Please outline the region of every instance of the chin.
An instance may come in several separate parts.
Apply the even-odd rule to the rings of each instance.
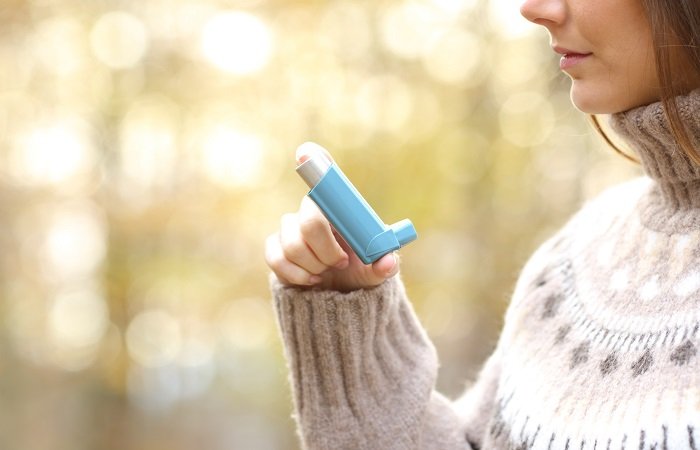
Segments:
[[[586,83],[573,79],[570,94],[570,98],[574,106],[579,110],[585,113],[592,114],[611,114],[629,109],[625,105],[620,102],[609,88],[602,86],[587,86]]]
[[[570,93],[570,97],[573,104],[577,109],[585,113],[592,114],[612,114],[629,110],[639,106],[650,104],[658,101],[658,96],[652,95],[627,95],[624,87],[615,87],[610,85],[599,83],[587,83],[580,80],[572,79],[572,84]]]

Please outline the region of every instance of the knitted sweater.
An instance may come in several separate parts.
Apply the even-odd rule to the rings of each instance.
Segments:
[[[345,293],[284,287],[272,279],[275,306],[290,371],[299,433],[307,449],[700,449],[700,195],[700,167],[690,161],[674,143],[662,107],[657,103],[611,116],[611,126],[638,153],[647,176],[613,187],[585,205],[564,227],[538,249],[523,268],[506,315],[505,324],[495,350],[482,369],[476,382],[456,401],[450,401],[434,390],[438,362],[434,348],[416,317],[399,279],[394,277],[376,288]],[[678,99],[679,108],[695,148],[700,148],[700,89]]]

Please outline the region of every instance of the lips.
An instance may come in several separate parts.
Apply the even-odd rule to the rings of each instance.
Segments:
[[[558,46],[553,46],[554,51],[562,56],[560,60],[560,69],[564,70],[572,67],[578,64],[593,54],[590,52],[584,52],[573,50]]]

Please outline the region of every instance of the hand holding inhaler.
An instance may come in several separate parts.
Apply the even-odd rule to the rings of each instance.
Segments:
[[[394,251],[416,238],[416,232],[409,220],[404,220],[390,226],[383,223],[322,147],[312,143],[304,143],[297,150],[297,171],[310,188],[309,195],[304,197],[297,213],[283,215],[280,231],[269,237],[266,246],[266,261],[282,284],[320,287],[342,291],[373,287],[398,273],[398,259]]]
[[[297,172],[311,189],[308,194],[320,208],[325,216],[364,263],[368,265],[386,254],[416,239],[417,234],[410,220],[405,219],[390,226],[385,225],[334,162],[330,158],[323,148],[313,143],[307,143],[300,146],[304,159],[297,168]]]

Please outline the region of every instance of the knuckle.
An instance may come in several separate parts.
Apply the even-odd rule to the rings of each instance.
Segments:
[[[310,237],[317,237],[321,235],[325,232],[326,226],[325,220],[321,217],[315,216],[309,216],[301,219],[299,224],[302,235]]]
[[[274,273],[279,274],[284,266],[284,259],[278,255],[268,255],[266,259],[267,264]]]
[[[303,285],[307,284],[309,275],[306,271],[302,269],[291,264],[287,264],[280,270],[279,275],[290,283],[296,285]]]
[[[335,265],[339,264],[344,261],[345,261],[346,257],[345,253],[344,253],[340,250],[334,254],[330,265]]]
[[[277,274],[276,272],[277,277],[283,280],[284,280],[285,283],[294,285],[299,284],[298,279],[298,275],[297,275],[291,271],[287,270],[280,270]]]
[[[307,285],[307,277],[301,274],[294,274],[289,278],[290,282],[294,284],[295,285]]]
[[[283,254],[286,259],[292,261],[298,261],[303,260],[308,252],[308,249],[304,241],[299,240],[295,240],[285,244],[283,247]]]

